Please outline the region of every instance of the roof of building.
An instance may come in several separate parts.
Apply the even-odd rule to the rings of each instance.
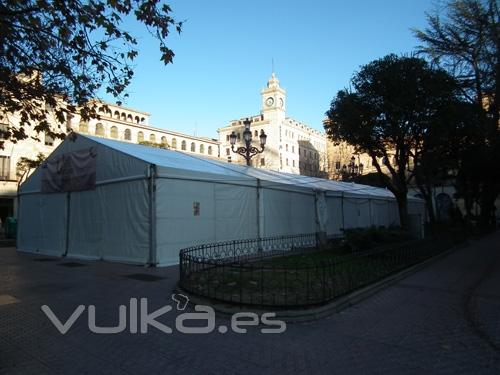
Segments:
[[[241,181],[259,180],[278,185],[286,185],[313,190],[353,195],[359,195],[376,198],[395,198],[389,190],[372,186],[329,180],[313,177],[280,172],[251,167],[215,160],[211,160],[195,155],[173,150],[169,150],[146,146],[86,135],[79,135],[123,153],[157,166],[207,173],[224,177],[230,176]]]

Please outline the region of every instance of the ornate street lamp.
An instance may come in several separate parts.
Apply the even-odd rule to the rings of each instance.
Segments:
[[[250,129],[250,121],[248,118],[244,121],[245,129],[243,135],[243,139],[245,143],[245,147],[239,147],[235,150],[235,145],[237,138],[237,134],[233,131],[230,136],[231,150],[236,153],[244,157],[246,161],[247,166],[251,166],[250,161],[252,157],[264,151],[267,138],[267,136],[262,128],[259,136],[261,149],[259,149],[251,145],[252,139],[252,133]]]
[[[355,161],[356,161],[355,156],[352,156],[348,165],[343,164],[341,172],[343,177],[343,179],[352,179],[357,176],[361,175],[363,172],[364,165],[362,163],[356,164]]]

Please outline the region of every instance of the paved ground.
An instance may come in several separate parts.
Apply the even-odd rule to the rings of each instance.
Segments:
[[[95,304],[98,325],[117,325],[119,304],[127,304],[131,297],[148,297],[151,310],[171,303],[170,292],[177,279],[176,268],[154,269],[97,262],[92,263],[63,259],[52,260],[46,257],[17,253],[12,249],[0,249],[0,374],[82,374],[86,373],[163,374],[189,373],[218,374],[336,373],[427,374],[500,374],[500,232],[490,236],[448,256],[351,308],[322,320],[308,323],[288,324],[286,332],[281,334],[261,334],[259,328],[249,328],[247,335],[232,332],[191,335],[178,333],[166,334],[151,327],[148,334],[124,333],[109,335],[91,333],[88,328],[86,310],[65,335],[60,334],[40,309],[46,303],[64,322],[78,305]],[[156,281],[141,281],[125,277],[132,274],[147,274],[163,277]],[[161,321],[173,328],[178,313],[175,309],[162,317]],[[217,326],[229,323],[226,319],[217,317]],[[76,262],[86,265],[70,267],[60,264]]]

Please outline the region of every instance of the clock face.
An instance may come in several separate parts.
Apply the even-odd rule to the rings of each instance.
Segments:
[[[281,98],[279,99],[280,107],[283,107],[284,105],[284,103],[283,98]]]
[[[266,99],[266,105],[268,106],[272,106],[274,103],[274,99],[271,97],[270,97]]]

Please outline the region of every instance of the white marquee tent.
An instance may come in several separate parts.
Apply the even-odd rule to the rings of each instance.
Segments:
[[[53,255],[144,264],[169,265],[177,263],[180,249],[197,244],[227,240],[323,232],[330,236],[341,234],[343,228],[365,227],[370,225],[387,226],[399,223],[397,207],[394,197],[388,190],[362,185],[282,173],[216,161],[179,152],[78,134],[74,134],[66,139],[28,179],[20,188],[18,236],[18,250]],[[423,218],[425,211],[422,200],[409,198],[409,212]]]

